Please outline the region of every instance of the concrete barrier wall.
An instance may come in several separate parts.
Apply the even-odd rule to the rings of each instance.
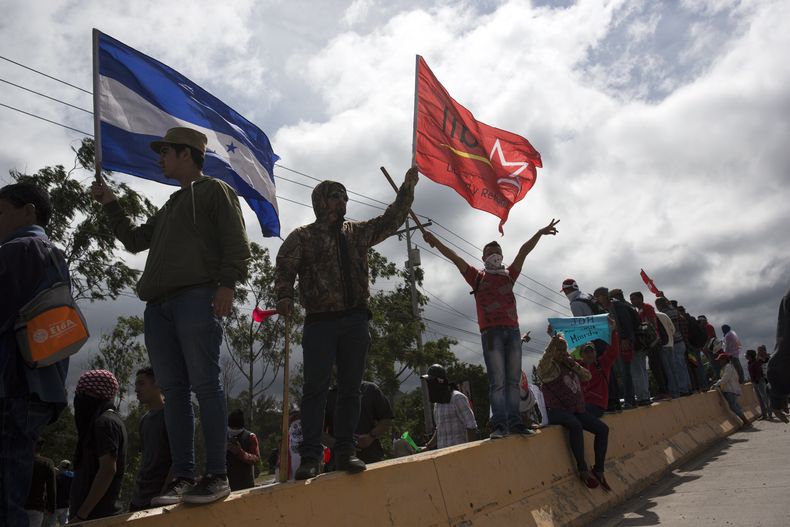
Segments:
[[[308,482],[294,482],[238,492],[221,502],[205,506],[177,505],[90,522],[91,526],[114,526],[131,523],[133,527],[181,527],[269,525],[286,526],[447,526],[468,527],[517,525],[542,526],[580,525],[642,490],[674,467],[736,430],[740,424],[718,392],[708,392],[604,417],[610,428],[606,473],[613,492],[607,493],[600,489],[587,489],[578,479],[563,428],[548,426],[532,437],[510,437],[495,441],[487,440],[374,464],[365,472],[354,476],[340,473],[322,475]],[[746,384],[739,401],[750,420],[760,414],[752,385]],[[585,434],[587,460],[593,460],[592,435]]]

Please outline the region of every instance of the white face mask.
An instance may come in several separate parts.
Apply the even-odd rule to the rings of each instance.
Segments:
[[[486,268],[491,269],[498,269],[502,267],[503,255],[495,253],[490,255],[484,261]]]

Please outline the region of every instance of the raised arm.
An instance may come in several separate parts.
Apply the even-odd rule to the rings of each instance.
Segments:
[[[439,252],[453,263],[455,264],[458,269],[462,274],[466,273],[469,266],[466,261],[459,256],[452,250],[446,246],[431,233],[426,231],[424,235],[424,239],[431,247],[436,248]]]
[[[101,180],[92,184],[91,191],[92,197],[102,205],[112,230],[116,237],[129,252],[136,253],[150,248],[151,240],[161,209],[150,218],[143,225],[135,226],[125,214],[112,190]]]
[[[560,220],[552,219],[549,225],[539,230],[527,241],[522,245],[510,267],[512,273],[518,275],[521,271],[526,257],[536,246],[541,237],[545,235],[555,235],[559,232],[556,227]]]
[[[404,182],[399,189],[395,201],[389,205],[382,215],[366,221],[356,222],[354,227],[360,237],[365,240],[369,247],[380,243],[395,233],[404,222],[408,214],[414,198],[414,190],[419,178],[417,168],[412,166],[405,174]]]

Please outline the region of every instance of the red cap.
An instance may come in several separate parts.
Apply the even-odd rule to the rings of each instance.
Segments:
[[[567,289],[571,289],[577,291],[579,290],[579,286],[575,280],[571,278],[568,278],[563,281],[562,286],[561,292],[563,292]]]

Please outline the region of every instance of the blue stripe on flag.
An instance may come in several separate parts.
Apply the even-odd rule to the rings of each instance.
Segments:
[[[103,168],[112,171],[122,172],[168,185],[175,185],[174,180],[165,178],[158,163],[158,159],[150,148],[150,143],[160,137],[129,132],[106,123],[101,123],[102,155],[107,155],[102,161]],[[228,164],[216,156],[206,155],[203,170],[205,174],[223,181],[233,187],[237,194],[244,199],[255,213],[260,223],[264,236],[279,236],[280,232],[279,219],[273,206],[236,174]]]
[[[274,153],[266,134],[234,110],[190,80],[168,66],[135,50],[100,32],[99,37],[99,75],[116,80],[164,112],[177,118],[230,136],[247,146],[274,182],[273,165],[280,158]],[[114,134],[122,131],[106,123],[102,123],[102,165],[108,169],[120,171],[168,184],[173,183],[164,179],[158,166],[158,158],[145,142],[145,149],[121,142],[105,141],[104,131]],[[209,154],[204,165],[205,172],[226,182],[248,201],[265,201],[262,196],[239,177],[229,165]],[[260,222],[264,236],[280,236],[279,221],[272,205],[251,205]],[[153,141],[155,137],[131,134],[138,135],[140,141]],[[274,219],[261,215],[270,213],[274,215]]]

